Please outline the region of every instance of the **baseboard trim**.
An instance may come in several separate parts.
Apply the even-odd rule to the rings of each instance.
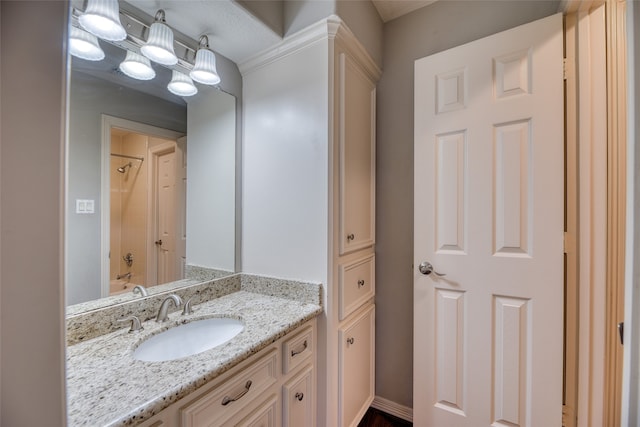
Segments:
[[[371,405],[374,408],[404,420],[411,422],[413,422],[413,409],[399,404],[384,398],[377,396],[376,395]]]

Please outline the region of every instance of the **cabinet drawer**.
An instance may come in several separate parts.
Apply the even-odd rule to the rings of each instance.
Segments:
[[[347,325],[339,330],[339,414],[340,427],[356,427],[374,398],[374,370],[375,366],[374,351],[375,340],[374,329],[375,313],[373,304],[360,313],[355,315],[354,319]]]
[[[308,358],[313,353],[313,329],[309,326],[300,333],[291,338],[284,341],[283,346],[283,374],[287,374],[298,366]]]
[[[301,426],[308,427],[313,427],[315,424],[315,392],[314,372],[312,366],[308,366],[283,386],[283,427],[297,427]]]
[[[219,425],[245,407],[250,402],[258,397],[277,380],[277,351],[273,350],[262,358],[235,375],[228,381],[220,385],[211,392],[184,407],[180,410],[183,427],[194,427]]]
[[[250,415],[245,415],[244,411],[224,424],[224,427],[277,427],[276,421],[278,400],[276,395],[272,395],[266,401],[261,404],[253,411],[247,411]],[[238,419],[242,419],[239,422]]]
[[[340,265],[339,270],[339,319],[342,321],[371,298],[375,292],[375,256],[373,254],[346,264]]]

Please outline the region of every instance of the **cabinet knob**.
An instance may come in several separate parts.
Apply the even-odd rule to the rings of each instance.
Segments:
[[[365,285],[365,281],[363,279],[359,279],[361,280],[358,280],[358,288],[363,287]]]
[[[304,397],[304,394],[300,392],[298,392],[295,394],[295,398],[299,401],[302,401]]]
[[[350,234],[348,234],[347,237],[347,241],[353,241],[355,239],[355,235],[352,233]]]
[[[351,337],[347,339],[347,343],[351,345],[353,345],[355,341],[356,340],[352,337]]]

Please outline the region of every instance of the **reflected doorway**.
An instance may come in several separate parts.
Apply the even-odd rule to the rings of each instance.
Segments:
[[[108,242],[103,270],[103,297],[131,291],[137,285],[148,287],[183,279],[186,260],[185,192],[186,188],[186,137],[180,137],[175,132],[137,123],[105,116],[104,136],[109,136],[103,142],[103,151],[108,147],[108,190],[102,193],[108,195],[108,201],[103,199],[103,208],[108,205],[108,212],[103,217],[103,243]]]

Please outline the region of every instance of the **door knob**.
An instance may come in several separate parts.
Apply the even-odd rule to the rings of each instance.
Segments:
[[[154,242],[156,244],[154,245],[161,246],[163,242],[162,242],[161,238],[160,240],[158,240]]]
[[[420,264],[418,268],[421,273],[425,275],[429,275],[429,274],[433,273],[439,277],[443,277],[447,275],[446,274],[440,273],[434,270],[433,266],[430,262],[425,261]]]

